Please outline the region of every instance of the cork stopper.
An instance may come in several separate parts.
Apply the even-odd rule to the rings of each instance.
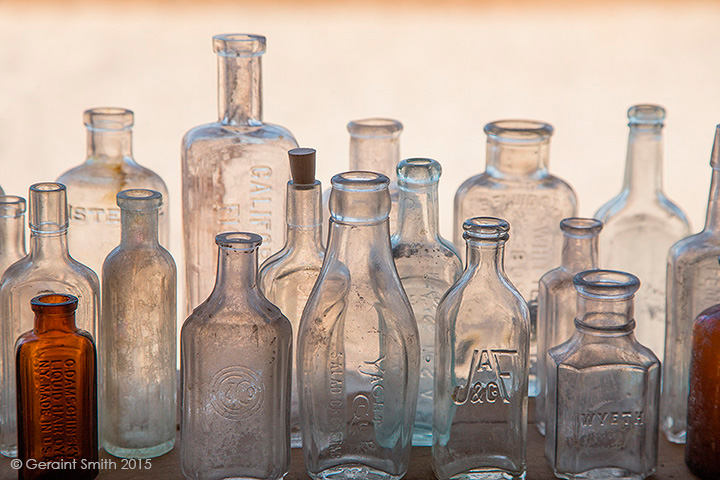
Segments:
[[[295,148],[288,151],[292,180],[295,185],[313,185],[315,182],[316,160],[316,150],[311,148]]]

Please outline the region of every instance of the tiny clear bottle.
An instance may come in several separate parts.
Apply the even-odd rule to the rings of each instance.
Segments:
[[[25,222],[26,202],[24,198],[16,196],[4,195],[0,195],[0,277],[10,265],[26,256],[25,235]]]
[[[560,226],[564,236],[561,265],[542,276],[539,283],[538,312],[538,371],[537,378],[539,391],[535,403],[535,423],[541,434],[545,435],[546,413],[546,394],[547,350],[569,339],[575,331],[576,301],[576,291],[572,280],[577,273],[598,268],[598,237],[603,227],[603,223],[595,219],[572,217],[561,221]]]
[[[370,172],[347,172],[333,176],[330,203],[331,218],[328,245],[321,272],[303,313],[298,338],[298,378],[305,466],[312,479],[398,479],[405,475],[409,463],[413,424],[417,399],[420,357],[418,332],[413,313],[394,264],[390,242],[388,215],[390,211],[389,179],[381,174]]]
[[[443,295],[456,282],[463,270],[459,255],[453,244],[442,237],[439,231],[439,215],[438,184],[442,171],[441,165],[435,160],[423,158],[413,158],[400,161],[397,168],[399,196],[398,201],[398,229],[391,238],[394,261],[404,289],[412,306],[418,328],[421,353],[419,389],[415,421],[413,429],[413,446],[431,446],[432,440],[433,388],[435,344],[435,320],[437,307]]]
[[[658,456],[658,408],[660,388],[660,362],[651,350],[637,342],[634,335],[634,296],[640,285],[638,278],[628,273],[609,270],[592,270],[579,273],[574,277],[577,299],[576,331],[570,339],[548,351],[547,420],[545,450],[546,457],[557,478],[585,480],[598,479],[641,480],[656,472]]]
[[[20,334],[31,329],[33,325],[33,312],[27,307],[35,296],[49,292],[74,295],[79,300],[78,327],[92,334],[96,338],[96,329],[99,312],[99,285],[97,275],[89,268],[73,259],[69,253],[67,235],[68,225],[66,187],[58,183],[37,183],[29,188],[29,205],[30,247],[28,255],[8,268],[3,275],[0,290],[0,311],[2,339],[2,388],[0,392],[0,453],[6,456],[16,456],[17,450],[14,344]]]
[[[437,309],[432,464],[436,476],[441,480],[453,479],[518,480],[525,479],[528,395],[528,359],[530,335],[529,308],[504,271],[504,246],[508,239],[510,226],[505,220],[492,217],[474,217],[463,222],[464,235],[467,245],[465,269],[461,277],[445,295]]]
[[[102,315],[98,330],[102,356],[101,363],[104,372],[101,388],[102,421],[101,430],[101,444],[108,453],[122,458],[149,458],[162,455],[173,448],[176,430],[176,265],[171,255],[158,241],[158,213],[163,201],[160,192],[144,189],[130,189],[117,193],[117,203],[121,211],[122,234],[120,243],[108,256],[103,265],[102,288]]]
[[[181,334],[181,395],[180,454],[182,474],[189,480],[218,480],[231,478],[277,480],[288,474],[290,460],[290,407],[292,330],[289,322],[279,309],[265,298],[257,284],[258,253],[262,240],[256,233],[226,232],[216,236],[218,251],[217,282],[211,294],[184,323]]]

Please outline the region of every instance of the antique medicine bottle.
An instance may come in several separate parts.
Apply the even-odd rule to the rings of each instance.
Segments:
[[[29,224],[31,233],[29,254],[9,267],[4,273],[0,290],[0,313],[2,332],[2,388],[0,392],[0,453],[6,456],[15,456],[17,451],[17,436],[16,417],[14,343],[20,334],[31,329],[33,325],[33,315],[28,306],[35,296],[49,292],[74,295],[79,299],[78,327],[90,333],[96,338],[96,328],[99,311],[99,286],[96,274],[91,270],[71,257],[68,250],[67,233],[68,225],[66,191],[65,185],[57,183],[37,183],[29,188]]]
[[[26,254],[25,241],[25,223],[26,201],[22,197],[6,195],[0,195],[0,277],[10,265],[23,258]]]
[[[355,171],[335,175],[332,179],[330,231],[327,250],[320,275],[303,312],[298,339],[298,378],[305,466],[312,479],[399,479],[407,472],[417,397],[420,359],[418,332],[413,313],[394,264],[389,238],[388,217],[390,210],[389,179],[382,174]]]
[[[296,341],[301,315],[321,269],[324,256],[324,248],[322,242],[322,215],[321,211],[322,193],[321,183],[315,179],[315,169],[316,153],[314,149],[298,148],[289,151],[292,179],[287,185],[286,242],[282,249],[267,259],[261,266],[258,273],[260,287],[268,300],[277,306],[290,321],[293,331],[293,352],[297,352]],[[293,370],[292,377],[291,422],[291,447],[300,447],[302,443],[300,428],[299,403],[295,370]]]
[[[216,285],[207,300],[198,307],[183,325],[181,336],[181,390],[182,400],[180,452],[182,474],[189,480],[214,480],[237,478],[277,480],[288,474],[290,459],[290,407],[292,330],[289,322],[279,309],[265,298],[257,284],[258,251],[262,241],[261,236],[251,233],[229,232],[217,235],[218,261]]]
[[[526,472],[526,445],[528,394],[529,311],[526,302],[505,273],[503,265],[505,244],[509,237],[509,224],[504,220],[492,217],[474,217],[463,223],[467,263],[461,277],[446,294],[437,309],[432,462],[434,472],[439,479],[524,479]]]
[[[487,155],[485,172],[468,179],[459,188],[455,196],[454,217],[454,242],[458,250],[462,248],[462,226],[464,221],[479,214],[499,216],[507,220],[515,232],[507,244],[506,269],[509,276],[528,303],[531,323],[529,396],[537,396],[536,373],[536,352],[537,348],[536,327],[538,284],[540,277],[560,263],[562,236],[556,227],[562,219],[574,216],[576,211],[576,200],[574,191],[567,183],[548,173],[549,147],[553,128],[545,123],[523,120],[504,120],[487,124],[484,130],[487,135]]]
[[[443,169],[436,160],[421,158],[413,158],[401,161],[397,167],[399,193],[398,206],[398,230],[391,238],[394,261],[403,286],[412,306],[418,328],[421,353],[419,390],[416,414],[413,430],[413,445],[428,446],[432,445],[433,382],[435,346],[435,322],[436,310],[441,298],[459,277],[462,271],[462,264],[454,245],[440,236],[439,228],[438,182]]]
[[[573,479],[612,479],[638,480],[648,477],[656,471],[658,455],[658,407],[660,388],[660,364],[653,352],[636,341],[633,331],[635,326],[633,298],[641,283],[634,275],[613,270],[589,270],[574,276],[577,299],[576,331],[570,339],[548,351],[547,418],[545,452],[547,460],[558,478]]]
[[[37,296],[30,301],[35,317],[33,329],[19,336],[16,344],[18,444],[18,457],[23,463],[18,475],[21,480],[47,479],[68,480],[90,480],[98,476],[97,369],[95,345],[90,334],[76,326],[75,320],[78,298],[72,295],[51,293]],[[42,462],[62,462],[63,467],[57,469],[35,468]]]
[[[291,133],[283,127],[263,122],[261,90],[261,58],[266,48],[266,39],[262,35],[228,34],[213,36],[213,48],[218,57],[218,121],[193,128],[185,134],[182,143],[182,186],[187,315],[208,296],[213,288],[216,263],[213,240],[216,234],[230,230],[244,230],[260,234],[264,240],[259,252],[260,259],[264,260],[283,245],[285,210],[285,186],[290,177],[286,155],[288,150],[298,146]]]
[[[102,315],[98,330],[102,355],[103,381],[101,387],[102,422],[101,429],[101,442],[104,449],[114,456],[128,458],[147,458],[159,456],[171,450],[175,442],[176,422],[176,269],[172,256],[158,243],[158,212],[162,203],[162,195],[156,191],[141,189],[130,189],[117,193],[117,203],[121,211],[122,234],[120,244],[108,256],[103,264],[102,291]]]

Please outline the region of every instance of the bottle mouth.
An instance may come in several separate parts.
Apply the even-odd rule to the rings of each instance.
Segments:
[[[215,242],[218,247],[241,251],[252,251],[258,248],[262,243],[262,237],[258,234],[247,232],[226,232],[216,235]]]
[[[493,241],[493,242],[502,241],[508,241],[510,226],[506,220],[495,217],[475,217],[466,220],[463,224],[464,233],[462,237],[466,240]]]
[[[582,296],[594,300],[626,300],[632,298],[638,290],[640,286],[640,280],[635,275],[624,272],[612,270],[602,270],[601,269],[584,271],[574,275],[573,282],[577,291]]]
[[[509,119],[507,120],[501,120],[489,123],[484,127],[484,131],[489,139],[504,143],[525,144],[533,144],[549,140],[554,132],[554,128],[549,124],[540,121],[516,119]]]
[[[116,196],[116,202],[119,207],[126,210],[141,211],[158,209],[162,204],[162,194],[156,191],[147,189],[129,189],[119,192]]]
[[[249,34],[241,34],[233,33],[231,34],[221,34],[213,36],[213,51],[217,54],[224,57],[253,57],[260,56],[266,52],[266,37],[261,35]]]
[[[337,174],[331,178],[332,189],[348,192],[370,192],[381,191],[388,188],[390,182],[388,177],[379,173],[363,171],[351,171]]]
[[[442,172],[442,168],[439,162],[428,158],[409,158],[399,162],[397,166],[398,184],[424,185],[433,184],[438,182]]]
[[[347,129],[351,136],[362,138],[382,138],[398,136],[403,131],[403,126],[401,122],[393,119],[385,118],[369,118],[350,121],[347,125]]]
[[[579,239],[596,237],[601,231],[603,227],[603,222],[593,218],[571,217],[562,220],[560,223],[560,227],[566,236]]]
[[[33,311],[41,311],[45,314],[55,314],[70,313],[76,310],[78,303],[78,299],[75,295],[67,294],[49,293],[36,296],[31,300],[31,306]]]
[[[48,234],[65,232],[68,227],[67,202],[66,189],[64,184],[53,182],[34,183],[29,189],[30,211],[29,227],[32,233]]]
[[[2,195],[0,198],[0,218],[14,218],[21,217],[26,211],[26,202],[24,198],[18,196],[8,195]]]
[[[647,104],[639,104],[628,108],[627,115],[629,121],[628,126],[663,126],[666,116],[666,111],[661,105]]]
[[[97,108],[89,109],[84,112],[84,123],[87,128],[96,131],[122,131],[131,129],[134,123],[134,112],[128,109],[117,107],[101,107]]]

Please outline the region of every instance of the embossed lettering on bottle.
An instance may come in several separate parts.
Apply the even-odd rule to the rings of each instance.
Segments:
[[[482,350],[474,350],[470,366],[467,383],[461,386],[456,386],[452,396],[453,402],[457,405],[465,405],[468,401],[472,404],[480,404],[500,402],[510,404],[510,398],[513,393],[512,378],[513,367],[516,367],[518,354],[517,350],[501,349],[484,349]]]

